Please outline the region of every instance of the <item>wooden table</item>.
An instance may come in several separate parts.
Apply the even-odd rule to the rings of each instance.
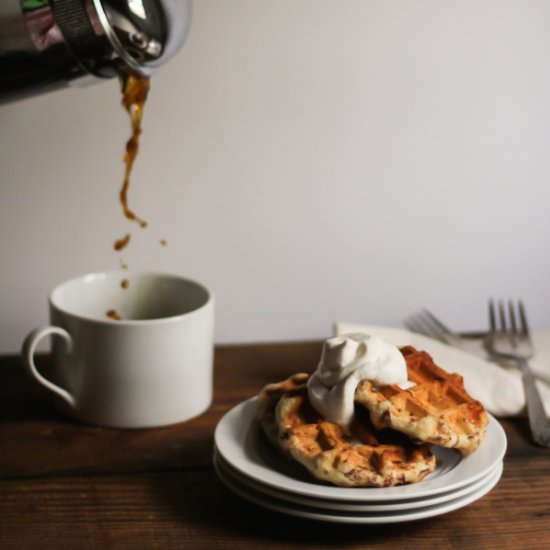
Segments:
[[[528,428],[524,420],[503,421],[509,443],[502,480],[490,494],[466,508],[436,518],[386,526],[356,526],[322,523],[284,516],[256,507],[229,492],[218,480],[212,468],[213,429],[223,414],[240,401],[255,394],[265,384],[298,371],[314,369],[321,347],[320,342],[270,345],[230,346],[217,348],[215,358],[215,399],[209,411],[194,420],[166,428],[143,430],[115,430],[80,425],[59,415],[45,393],[25,377],[17,357],[0,357],[0,547],[5,548],[178,548],[203,549],[218,548],[244,549],[401,547],[414,548],[550,548],[550,451],[534,446],[528,438]]]

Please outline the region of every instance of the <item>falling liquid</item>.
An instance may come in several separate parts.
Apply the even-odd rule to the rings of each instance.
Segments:
[[[114,320],[121,320],[121,318],[117,311],[113,309],[109,309],[111,310],[106,311],[106,316],[111,319]]]
[[[126,234],[123,238],[119,239],[114,242],[113,246],[116,251],[119,251],[125,248],[128,244],[130,240],[131,236],[130,234]]]
[[[128,191],[131,171],[139,149],[139,136],[141,133],[141,124],[143,109],[150,87],[150,81],[148,77],[143,76],[131,73],[122,82],[122,91],[123,93],[122,104],[130,116],[132,134],[126,144],[126,152],[124,157],[125,167],[124,177],[122,186],[119,196],[124,214],[129,220],[136,221],[143,228],[147,226],[147,222],[136,215],[128,206]]]
[[[131,73],[121,78],[122,104],[130,118],[131,126],[131,134],[126,144],[124,159],[125,168],[123,182],[119,194],[119,198],[123,212],[126,218],[137,223],[143,228],[147,227],[148,222],[137,216],[128,204],[128,193],[133,165],[139,150],[139,138],[142,131],[141,125],[144,107],[150,88],[150,78],[136,73]],[[125,236],[115,241],[113,245],[115,251],[122,251],[129,243],[131,235],[127,233]],[[129,268],[120,258],[121,269]],[[167,246],[166,239],[160,239],[161,246]]]
[[[121,286],[121,288],[126,289],[129,287],[129,280],[127,279],[123,279],[120,284]]]

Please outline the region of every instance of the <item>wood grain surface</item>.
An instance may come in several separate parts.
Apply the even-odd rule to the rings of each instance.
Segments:
[[[0,357],[0,548],[158,548],[223,549],[348,548],[550,548],[550,451],[531,444],[525,420],[503,420],[509,446],[504,462],[504,476],[493,491],[468,507],[442,516],[409,523],[377,526],[355,526],[323,523],[284,516],[255,506],[230,493],[217,478],[212,467],[213,430],[223,414],[240,401],[253,395],[265,384],[301,370],[312,371],[319,357],[321,343],[299,343],[219,347],[215,356],[215,398],[210,410],[192,421],[164,428],[144,430],[116,430],[81,425],[59,414],[48,396],[25,376],[16,357]],[[48,356],[41,358],[44,370],[48,370]]]

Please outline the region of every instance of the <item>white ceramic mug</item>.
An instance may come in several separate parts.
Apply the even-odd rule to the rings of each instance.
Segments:
[[[23,344],[22,354],[24,367],[34,379],[58,397],[65,410],[84,422],[110,427],[139,428],[166,425],[190,419],[206,410],[212,401],[213,361],[214,297],[206,287],[194,281],[173,275],[119,271],[91,274],[70,280],[56,287],[50,294],[49,301],[51,325],[39,328],[30,333]],[[47,380],[36,368],[34,354],[38,342],[47,335],[52,335],[53,372]],[[106,313],[114,309],[122,319],[113,321]]]

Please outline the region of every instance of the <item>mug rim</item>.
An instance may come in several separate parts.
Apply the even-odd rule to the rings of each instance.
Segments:
[[[79,320],[103,325],[126,326],[144,326],[153,324],[174,323],[197,314],[214,303],[215,298],[213,292],[205,285],[193,279],[176,274],[166,272],[130,270],[109,270],[88,273],[65,280],[54,287],[50,292],[48,296],[48,302],[51,307],[62,314]],[[127,278],[133,275],[145,275],[177,279],[194,285],[205,292],[207,297],[205,302],[200,306],[192,310],[180,314],[163,317],[148,319],[121,319],[117,320],[106,317],[105,319],[73,312],[59,305],[55,300],[54,294],[60,290],[65,285],[88,278],[95,278],[103,276],[114,276],[119,275]]]

